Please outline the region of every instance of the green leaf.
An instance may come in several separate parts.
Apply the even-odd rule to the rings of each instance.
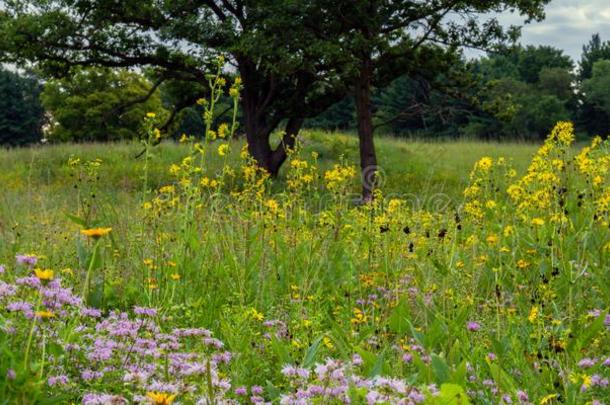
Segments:
[[[467,371],[466,361],[464,360],[458,365],[452,374],[451,377],[450,381],[453,383],[458,384],[464,384],[466,383],[466,379]]]
[[[401,300],[399,304],[395,307],[390,316],[388,320],[388,328],[393,332],[397,334],[402,334],[406,333],[409,329],[408,317],[409,309],[406,300]]]
[[[603,313],[598,317],[587,327],[580,328],[581,333],[577,338],[572,345],[569,346],[569,351],[575,353],[573,352],[578,352],[589,344],[601,330],[605,328],[605,323],[606,313]]]
[[[85,219],[84,219],[72,214],[66,213],[65,216],[74,223],[86,228],[88,227]]]
[[[383,352],[377,356],[376,361],[372,369],[369,374],[370,378],[371,377],[377,376],[383,374],[384,369],[385,355]]]
[[[494,380],[504,392],[516,392],[517,390],[516,385],[511,377],[501,368],[497,365],[493,363],[489,363],[490,371]]]
[[[449,381],[451,371],[449,367],[443,358],[433,353],[431,362],[434,373],[436,383],[441,384]]]
[[[320,336],[320,337],[316,339],[312,345],[308,348],[303,359],[302,363],[302,367],[307,368],[313,365],[316,357],[319,351],[323,337],[324,336]]]
[[[452,384],[442,384],[440,391],[438,396],[432,396],[427,399],[425,403],[430,405],[434,404],[451,405],[470,405],[471,403],[468,398],[464,390],[460,385]]]
[[[280,389],[277,388],[271,381],[267,380],[266,383],[266,392],[270,398],[272,400],[277,399],[280,397],[281,393]]]
[[[271,342],[271,346],[273,350],[280,360],[280,364],[293,364],[294,362],[286,346],[282,342],[277,339],[273,339]]]

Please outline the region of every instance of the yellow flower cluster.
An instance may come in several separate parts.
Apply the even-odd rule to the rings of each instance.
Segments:
[[[351,180],[355,177],[356,173],[356,169],[352,166],[347,165],[343,164],[335,164],[333,168],[329,170],[324,173],[324,178],[326,182],[326,187],[331,191],[337,191],[344,190]]]

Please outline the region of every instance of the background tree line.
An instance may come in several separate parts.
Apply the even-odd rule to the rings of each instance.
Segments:
[[[596,33],[584,48],[578,66],[560,50],[547,46],[510,46],[474,60],[458,59],[459,64],[452,68],[468,75],[466,82],[450,83],[448,75],[442,73],[431,79],[404,75],[373,92],[374,124],[378,132],[404,136],[439,138],[467,137],[485,139],[542,140],[556,121],[569,119],[576,122],[582,136],[606,134],[610,125],[610,41],[603,42]],[[172,86],[154,86],[152,75],[127,69],[97,68],[81,68],[64,78],[44,82],[32,73],[18,73],[6,69],[0,70],[0,143],[8,145],[19,145],[39,141],[44,137],[53,142],[109,141],[138,138],[142,117],[148,111],[156,111],[166,118],[176,100]],[[352,131],[357,127],[353,95],[348,95],[317,116],[306,121],[305,127],[329,130]],[[168,129],[171,137],[177,138],[184,134],[202,134],[205,129],[201,107],[194,103],[181,111]],[[219,109],[221,121],[231,104],[227,98],[222,100]]]
[[[375,124],[380,131],[398,136],[415,136],[427,138],[440,138],[468,137],[480,139],[530,140],[534,141],[543,139],[558,120],[573,120],[582,136],[606,135],[610,129],[610,41],[602,41],[596,33],[584,47],[581,59],[577,64],[561,50],[548,46],[516,46],[505,47],[475,60],[459,59],[459,65],[453,68],[468,75],[466,82],[447,84],[447,75],[441,74],[429,81],[415,76],[402,76],[385,87],[376,89],[374,96]],[[332,130],[351,130],[355,128],[353,101],[349,96],[315,118],[305,122],[308,127]],[[437,83],[442,83],[445,88],[439,88]]]

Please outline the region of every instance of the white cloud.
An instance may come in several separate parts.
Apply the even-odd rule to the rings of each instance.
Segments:
[[[546,8],[546,19],[541,22],[533,22],[523,27],[521,40],[522,44],[543,45],[550,45],[563,50],[577,62],[580,58],[583,45],[587,43],[594,33],[599,33],[603,40],[610,40],[610,0],[553,0]],[[503,15],[498,18],[503,24],[514,24],[519,22],[518,16],[512,15]]]

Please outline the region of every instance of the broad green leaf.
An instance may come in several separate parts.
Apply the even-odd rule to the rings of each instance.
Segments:
[[[308,348],[303,359],[302,364],[303,368],[308,368],[312,366],[319,351],[323,337],[324,336],[320,336],[320,337],[316,339],[312,345]]]
[[[409,310],[406,300],[401,300],[399,304],[393,310],[388,320],[388,328],[393,332],[397,334],[403,334],[407,332],[409,328],[408,320],[408,316]]]
[[[435,380],[437,384],[441,384],[449,381],[450,374],[451,370],[444,359],[436,354],[433,353],[431,362],[434,373]]]

